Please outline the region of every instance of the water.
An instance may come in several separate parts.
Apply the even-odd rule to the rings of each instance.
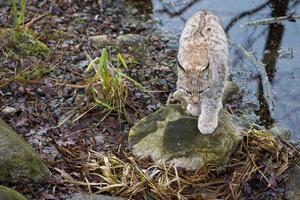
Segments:
[[[286,21],[279,25],[240,26],[247,22],[271,17],[272,15],[282,16],[293,13],[300,15],[300,1],[294,1],[286,2],[284,6],[285,1],[281,1],[281,5],[276,4],[276,1],[272,1],[268,4],[264,6],[266,1],[256,0],[239,1],[233,0],[163,0],[152,0],[154,17],[160,20],[159,27],[162,30],[178,37],[183,29],[186,20],[197,11],[202,10],[209,10],[216,14],[222,21],[223,27],[227,28],[227,35],[232,42],[240,44],[246,48],[249,52],[253,52],[258,59],[263,61],[268,64],[270,77],[272,79],[271,86],[271,90],[273,95],[275,106],[273,119],[275,123],[291,130],[293,139],[300,139],[300,53],[300,20],[293,22]],[[230,76],[239,86],[242,90],[243,96],[241,107],[247,108],[251,112],[255,111],[257,115],[263,115],[260,107],[258,91],[259,83],[258,73],[255,66],[245,58],[237,48],[230,46]],[[227,26],[233,18],[240,15],[242,16],[231,28]],[[259,118],[261,122],[265,120],[265,126],[269,121],[263,116]],[[251,14],[247,13],[243,16],[243,12],[249,11],[254,9],[256,11]]]

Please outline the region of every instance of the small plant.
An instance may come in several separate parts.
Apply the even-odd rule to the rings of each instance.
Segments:
[[[14,22],[14,26],[16,30],[17,29],[22,25],[24,24],[25,16],[26,0],[19,0],[20,6],[20,11],[18,8],[17,4],[17,0],[12,0],[12,13]]]
[[[93,101],[102,109],[106,112],[110,112],[115,111],[121,116],[125,116],[128,120],[127,116],[126,107],[131,107],[128,100],[129,90],[128,83],[131,82],[135,85],[144,90],[143,86],[138,83],[123,73],[120,68],[124,68],[127,69],[127,65],[122,55],[117,53],[116,62],[116,66],[113,66],[110,59],[106,48],[102,48],[101,56],[91,61],[86,71],[89,72],[93,70],[95,74],[93,76],[89,82],[89,89],[93,95]]]

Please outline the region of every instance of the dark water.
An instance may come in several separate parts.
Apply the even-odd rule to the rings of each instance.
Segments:
[[[253,52],[257,59],[261,60],[267,65],[275,107],[273,114],[274,122],[279,125],[290,129],[292,133],[293,139],[300,139],[300,20],[293,22],[285,21],[280,25],[276,24],[270,25],[248,26],[240,26],[243,24],[250,21],[267,18],[274,16],[283,16],[293,13],[300,15],[300,1],[273,1],[249,0],[245,1],[225,0],[152,0],[154,17],[159,19],[160,29],[178,37],[185,23],[186,19],[196,12],[203,9],[212,11],[221,19],[223,26],[226,30],[228,38],[233,42],[243,45],[249,52]],[[259,87],[259,80],[256,66],[241,54],[240,50],[231,46],[230,51],[230,77],[239,85],[243,93],[242,106],[249,113],[255,113],[254,116],[258,116],[259,121],[266,124],[270,124],[260,104]],[[235,18],[239,19],[231,26],[227,25]]]

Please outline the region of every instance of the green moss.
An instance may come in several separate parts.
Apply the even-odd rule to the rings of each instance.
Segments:
[[[170,118],[170,115],[169,113],[173,113],[171,117],[175,117],[184,113],[184,110],[181,105],[177,105],[173,104],[174,105],[169,105],[163,109],[159,109],[159,110],[149,115],[145,118],[142,119],[134,126],[130,132],[129,141],[130,146],[132,146],[136,144],[146,136],[150,133],[154,132],[158,127],[157,122],[162,121],[164,121],[167,117]],[[173,114],[175,113],[178,115]]]
[[[0,199],[3,200],[28,200],[25,197],[18,192],[14,190],[7,187],[3,186],[0,185]]]
[[[26,56],[45,57],[50,51],[50,50],[47,46],[47,45],[35,38],[35,34],[34,33],[27,30],[23,30],[5,29],[0,29],[0,42],[2,47],[7,55],[11,52],[20,56]]]
[[[53,70],[54,69],[47,66],[35,66],[32,68],[26,69],[18,73],[17,74],[15,78],[17,80],[35,80],[41,78],[46,75],[52,72]]]
[[[39,157],[33,150],[29,144],[28,144],[8,126],[5,122],[0,119],[0,164],[0,181],[26,181],[30,182],[32,181],[39,182],[44,180],[50,177],[50,172]]]

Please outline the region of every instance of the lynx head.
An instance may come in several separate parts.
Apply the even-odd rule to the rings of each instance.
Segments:
[[[200,66],[193,68],[185,68],[178,63],[178,74],[177,89],[180,91],[187,103],[193,106],[199,105],[201,101],[202,97],[202,95],[209,91],[212,85],[211,74],[210,69],[209,62],[206,63],[206,66]]]

